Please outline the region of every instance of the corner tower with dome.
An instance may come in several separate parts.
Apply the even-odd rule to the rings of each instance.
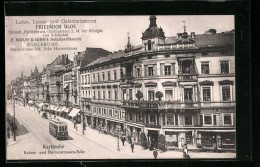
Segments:
[[[142,43],[144,51],[149,51],[155,49],[153,48],[158,48],[155,46],[158,46],[160,44],[164,44],[165,42],[165,34],[162,28],[158,28],[156,22],[157,19],[156,16],[152,15],[149,19],[150,20],[150,24],[148,28],[142,34]]]

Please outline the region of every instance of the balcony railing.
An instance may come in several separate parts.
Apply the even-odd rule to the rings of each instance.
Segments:
[[[178,81],[185,81],[183,82],[188,81],[197,81],[198,79],[197,80],[197,75],[195,74],[179,74],[178,77]]]
[[[91,102],[95,103],[110,104],[118,105],[122,105],[122,102],[119,100],[115,100],[101,99],[92,98],[91,101]]]
[[[236,105],[235,101],[227,101],[223,102],[200,102],[200,106],[203,107],[223,107],[221,106],[226,107],[235,106]]]

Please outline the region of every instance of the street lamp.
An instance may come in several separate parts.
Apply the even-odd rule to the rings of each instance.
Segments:
[[[121,129],[119,124],[117,124],[116,126],[117,136],[118,134],[117,141],[117,151],[120,151],[119,144],[119,139],[120,129]]]

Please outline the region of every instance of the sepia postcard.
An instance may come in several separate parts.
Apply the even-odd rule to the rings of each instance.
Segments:
[[[167,15],[95,16],[5,16],[5,23],[6,125],[6,160],[65,160],[112,159],[236,159],[236,103],[235,50],[235,15]]]

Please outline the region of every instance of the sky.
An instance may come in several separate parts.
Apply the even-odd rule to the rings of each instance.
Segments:
[[[142,34],[149,26],[149,15],[145,16],[21,16],[9,16],[5,18],[6,22],[5,27],[5,37],[6,81],[8,83],[12,80],[21,75],[22,70],[25,75],[30,75],[30,72],[37,66],[39,71],[41,71],[43,67],[50,63],[58,56],[62,54],[68,54],[70,60],[73,60],[73,56],[78,52],[84,51],[86,47],[96,47],[105,49],[111,52],[119,50],[124,50],[127,43],[127,33],[129,33],[131,44],[136,45],[142,44],[142,39],[141,41]],[[71,41],[59,42],[59,47],[75,47],[77,50],[49,51],[11,51],[10,48],[26,48],[28,42],[15,42],[15,38],[36,38],[40,37],[43,38],[43,34],[19,34],[11,33],[19,30],[23,33],[24,30],[36,30],[36,21],[47,21],[46,25],[50,25],[49,21],[58,19],[60,25],[62,19],[77,19],[96,20],[96,23],[75,24],[77,30],[78,28],[81,33],[72,33],[68,34],[69,37],[76,38],[80,37],[82,41],[77,41],[69,42]],[[174,36],[178,33],[183,32],[183,22],[185,20],[186,30],[190,35],[190,32],[195,32],[195,34],[202,34],[206,31],[212,28],[217,30],[217,32],[229,31],[235,28],[234,25],[234,15],[173,15],[165,16],[157,15],[157,26],[163,29],[166,37]],[[99,33],[81,32],[83,29],[86,30],[92,29],[97,30],[103,30]],[[21,22],[25,23],[27,21],[31,24],[20,24]],[[73,28],[69,29],[63,29],[72,31]]]

